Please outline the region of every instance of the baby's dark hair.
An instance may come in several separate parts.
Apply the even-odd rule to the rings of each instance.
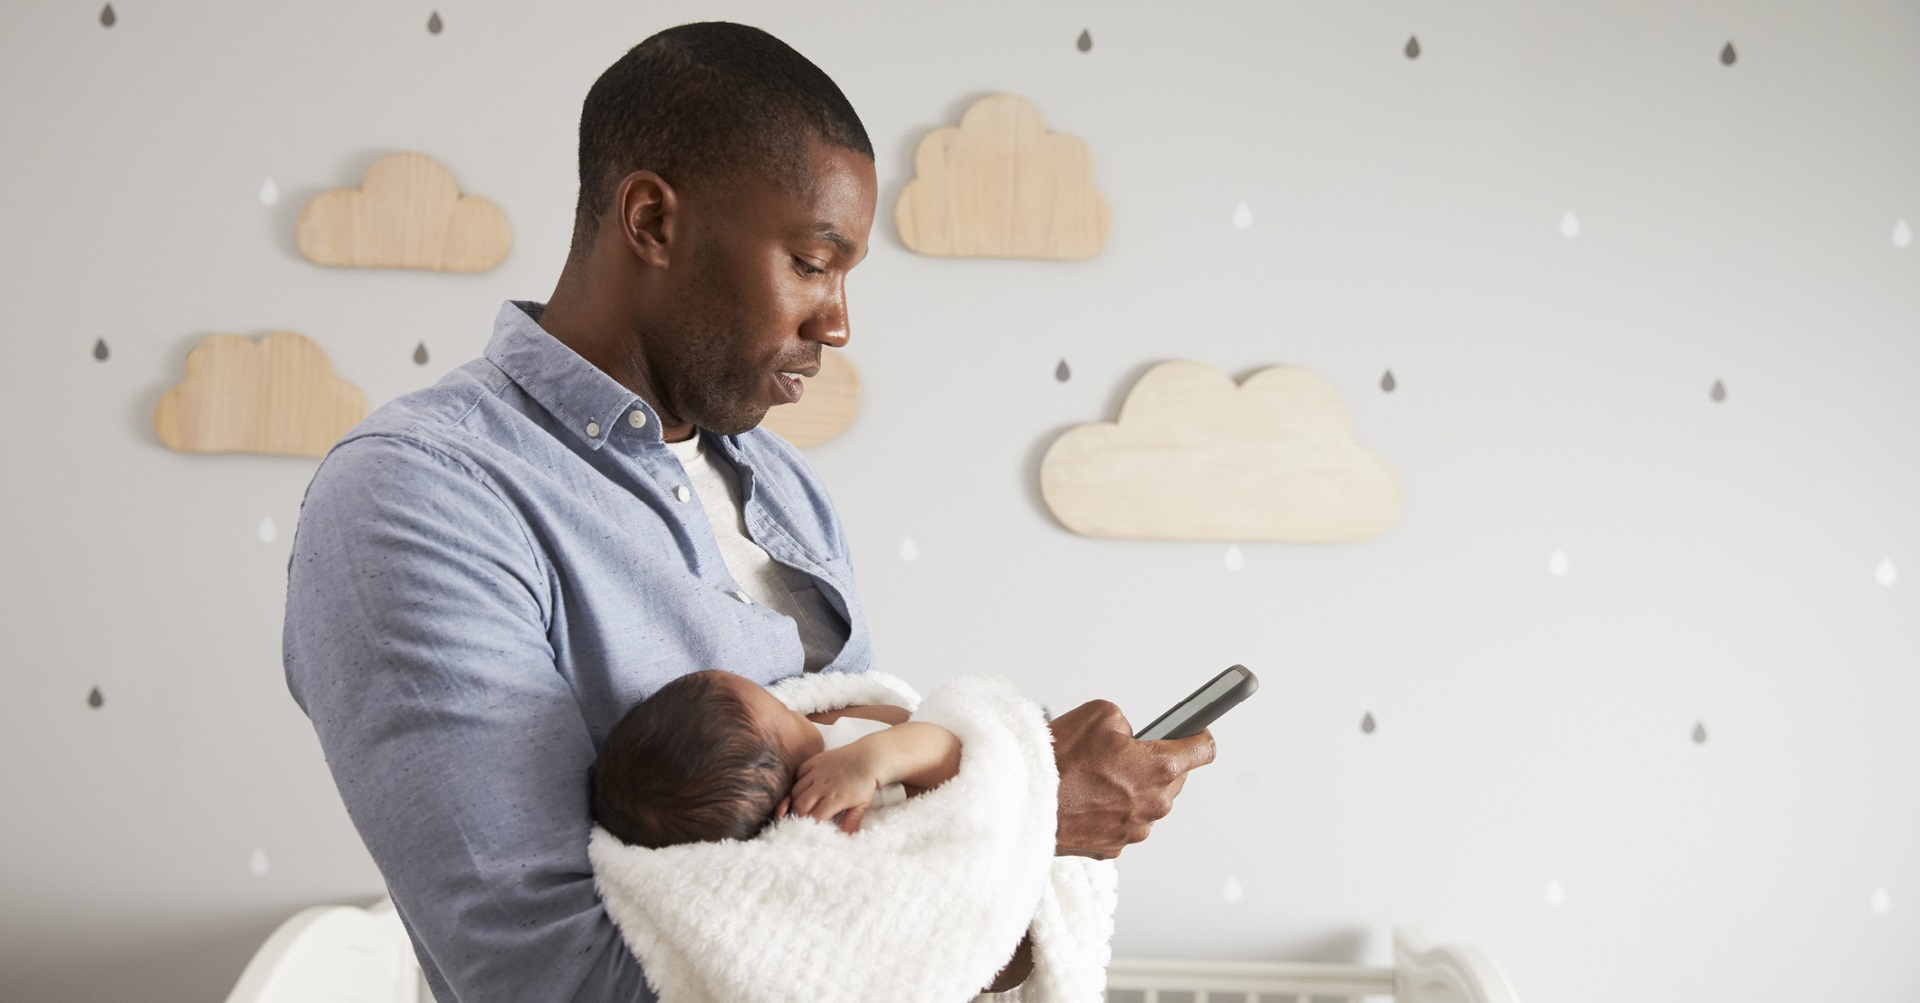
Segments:
[[[592,810],[596,822],[627,844],[655,848],[683,843],[752,838],[771,820],[778,803],[790,790],[792,777],[777,741],[756,724],[746,703],[711,672],[698,672],[677,678],[631,709],[614,727],[597,760],[592,785]]]

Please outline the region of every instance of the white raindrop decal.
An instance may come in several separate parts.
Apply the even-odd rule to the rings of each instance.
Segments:
[[[263,877],[267,874],[270,864],[268,857],[264,850],[256,848],[249,860],[249,870],[257,877]]]
[[[1884,558],[1877,567],[1875,576],[1877,583],[1884,587],[1891,587],[1897,583],[1897,570],[1890,558]]]
[[[1581,223],[1575,213],[1569,210],[1562,217],[1559,228],[1562,235],[1567,238],[1573,238],[1579,235],[1581,228]]]
[[[1231,572],[1237,572],[1244,567],[1244,555],[1237,544],[1233,544],[1228,547],[1223,559],[1224,568]]]
[[[1250,229],[1253,219],[1250,207],[1247,203],[1242,202],[1233,210],[1232,220],[1235,227],[1243,230]]]
[[[273,205],[278,202],[280,195],[276,182],[271,178],[267,178],[258,189],[258,200],[264,205]]]
[[[1891,908],[1891,895],[1885,887],[1877,887],[1869,898],[1869,907],[1875,914],[1884,915],[1889,913]]]
[[[1545,888],[1544,897],[1545,901],[1548,905],[1557,907],[1563,903],[1565,898],[1565,892],[1560,882],[1556,879],[1550,879]]]
[[[1243,900],[1245,894],[1243,886],[1237,877],[1229,876],[1224,883],[1222,889],[1222,895],[1224,900],[1231,903],[1239,902]]]
[[[1903,249],[1909,247],[1913,240],[1913,233],[1908,221],[1903,218],[1897,221],[1892,231],[1891,240],[1895,247]]]
[[[898,554],[900,560],[905,563],[912,563],[918,560],[919,554],[918,546],[912,537],[908,536],[903,539],[899,547]]]
[[[1548,567],[1549,573],[1556,577],[1563,577],[1567,575],[1569,568],[1568,556],[1562,550],[1556,549],[1550,557]]]
[[[257,537],[261,543],[272,543],[277,537],[277,527],[271,517],[264,517],[257,526],[256,533]]]

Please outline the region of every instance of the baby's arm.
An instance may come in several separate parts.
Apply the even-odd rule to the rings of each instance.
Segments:
[[[950,731],[932,724],[910,721],[870,734],[840,748],[824,751],[801,764],[791,795],[791,813],[825,821],[841,815],[841,828],[847,832],[856,831],[878,788],[890,783],[901,783],[920,788],[935,787],[956,775],[959,770],[961,743]]]
[[[898,725],[908,721],[910,714],[905,708],[891,705],[855,705],[806,715],[808,719],[819,724],[833,724],[843,717],[852,717],[878,721],[891,725]]]

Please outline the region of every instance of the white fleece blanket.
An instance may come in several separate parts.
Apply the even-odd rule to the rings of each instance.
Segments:
[[[1009,960],[1023,933],[1032,929],[1036,971],[1019,990],[988,999],[1038,1003],[1100,1003],[1116,902],[1116,876],[1111,863],[1053,856],[1058,779],[1044,715],[1007,681],[991,676],[966,677],[940,688],[923,703],[906,683],[882,673],[813,673],[783,681],[771,689],[791,707],[806,714],[858,704],[896,704],[954,732],[963,744],[960,771],[949,783],[898,804],[870,811],[857,834],[805,818],[783,818],[753,840],[692,844],[656,849],[631,847],[597,827],[589,845],[596,881],[605,905],[663,1003],[788,1003],[795,1000],[895,1003],[965,1003]]]

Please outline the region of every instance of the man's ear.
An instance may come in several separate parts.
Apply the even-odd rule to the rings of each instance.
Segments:
[[[621,234],[630,249],[642,262],[664,268],[668,263],[675,236],[684,227],[677,191],[654,171],[641,170],[624,177],[616,190],[614,203]]]

